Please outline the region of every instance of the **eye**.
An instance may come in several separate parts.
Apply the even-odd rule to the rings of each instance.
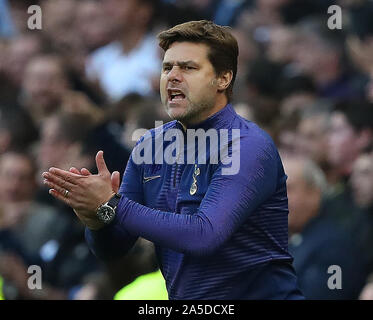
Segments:
[[[163,71],[165,72],[169,72],[171,70],[171,66],[163,66]]]

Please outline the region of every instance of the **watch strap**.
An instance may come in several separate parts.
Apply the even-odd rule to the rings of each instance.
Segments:
[[[107,203],[110,207],[115,208],[117,207],[121,198],[121,195],[116,193],[108,202],[109,203]]]

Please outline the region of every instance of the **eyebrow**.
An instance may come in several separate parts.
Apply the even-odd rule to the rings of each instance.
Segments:
[[[163,62],[163,67],[166,66],[171,66],[176,65],[181,67],[189,65],[198,66],[200,66],[197,63],[191,60],[187,60],[189,61],[173,61]]]

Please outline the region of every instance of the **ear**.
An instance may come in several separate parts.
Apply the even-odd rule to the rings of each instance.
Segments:
[[[221,73],[217,79],[217,83],[218,91],[222,91],[226,90],[229,86],[232,80],[233,76],[233,72],[230,70],[231,71],[226,71]]]

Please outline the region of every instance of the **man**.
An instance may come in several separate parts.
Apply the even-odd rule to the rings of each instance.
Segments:
[[[360,155],[354,163],[352,168],[352,172],[350,180],[353,198],[358,207],[365,209],[372,212],[373,206],[373,152],[372,147],[370,147]]]
[[[320,168],[310,160],[303,157],[289,156],[283,159],[285,168],[289,178],[287,186],[289,203],[289,231],[290,235],[289,250],[295,259],[294,265],[299,281],[299,285],[307,299],[356,299],[365,281],[366,273],[363,253],[358,248],[354,241],[352,234],[331,218],[329,212],[330,208],[323,200],[327,186],[326,178]],[[328,280],[331,276],[328,271],[331,265],[338,265],[343,271],[343,284],[341,289],[335,290],[330,289]]]
[[[1,155],[0,162],[0,273],[4,280],[4,295],[10,299],[67,299],[71,288],[80,284],[83,278],[90,272],[99,269],[94,257],[84,242],[84,237],[80,226],[71,223],[69,217],[64,212],[38,202],[34,197],[37,185],[36,180],[36,167],[32,157],[26,153],[17,151],[10,151]],[[43,267],[43,290],[30,290],[27,286],[27,266],[36,264]],[[79,254],[74,253],[79,249]]]
[[[335,101],[348,99],[361,98],[364,94],[361,89],[364,85],[365,80],[360,74],[352,72],[348,70],[344,55],[344,38],[343,34],[334,32],[327,27],[323,20],[316,18],[310,18],[298,24],[299,36],[293,49],[293,61],[301,73],[311,77],[316,86],[318,95],[322,98],[330,99]]]
[[[114,259],[126,253],[139,236],[155,243],[160,268],[165,279],[170,299],[301,299],[302,295],[297,287],[295,274],[287,248],[287,220],[288,212],[286,190],[286,177],[276,148],[269,136],[254,124],[238,116],[229,102],[237,69],[238,45],[228,29],[204,20],[185,23],[159,34],[160,46],[165,50],[160,85],[161,99],[170,117],[175,120],[153,130],[142,138],[133,151],[124,175],[119,196],[114,194],[119,188],[118,171],[110,175],[100,151],[96,157],[99,174],[94,176],[84,168],[80,171],[74,168],[67,172],[54,167],[42,174],[52,195],[73,207],[77,215],[87,225],[86,238],[94,253],[100,258],[106,260]],[[240,166],[237,172],[227,172],[226,155],[217,164],[211,161],[217,150],[212,147],[206,151],[206,162],[159,164],[155,161],[161,150],[165,155],[172,141],[164,141],[156,150],[152,150],[152,162],[148,164],[137,164],[139,151],[147,141],[159,143],[159,138],[177,129],[185,143],[179,155],[188,150],[188,128],[215,131],[222,129],[230,132],[229,140],[221,139],[220,144],[223,149],[228,147],[230,156],[238,158]],[[109,199],[115,210],[103,206]],[[104,211],[111,222],[105,225]],[[239,139],[235,138],[234,129],[239,129]],[[211,138],[209,146],[215,145]]]
[[[312,160],[318,166],[322,169],[326,177],[327,181],[331,184],[335,183],[336,175],[333,168],[328,161],[328,134],[331,114],[326,105],[323,105],[322,108],[313,106],[303,112],[296,129],[296,151],[306,157]]]
[[[157,7],[157,1],[153,0],[106,0],[103,1],[104,11],[107,17],[110,17],[110,21],[113,26],[114,41],[93,51],[87,59],[85,68],[87,77],[93,81],[98,82],[111,101],[116,102],[126,95],[135,92],[145,96],[153,94],[153,78],[158,78],[160,66],[159,54],[154,35],[152,34],[151,27]]]
[[[337,104],[331,115],[330,129],[328,133],[328,140],[327,157],[330,164],[335,169],[337,176],[337,181],[343,188],[345,183],[351,175],[353,164],[363,150],[369,146],[373,138],[373,104],[363,100],[361,101],[347,101]]]

